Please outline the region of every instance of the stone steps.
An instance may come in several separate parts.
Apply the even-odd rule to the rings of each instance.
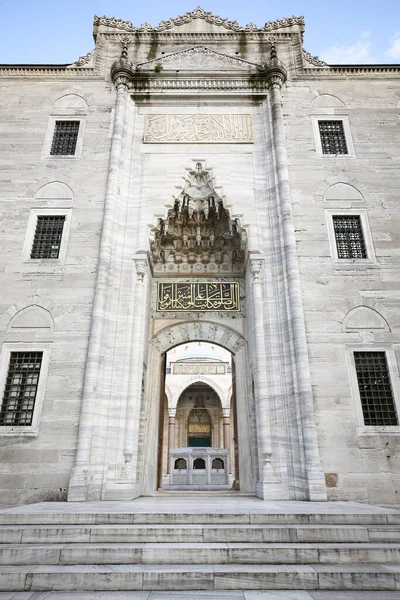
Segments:
[[[2,591],[19,592],[65,592],[81,594],[97,591],[167,592],[188,593],[192,590],[218,594],[254,590],[277,590],[292,600],[289,590],[300,590],[300,600],[312,589],[316,593],[373,591],[397,593],[400,600],[400,513],[396,511],[346,503],[288,503],[281,506],[251,499],[229,501],[224,499],[207,500],[181,499],[178,504],[163,497],[162,501],[147,499],[129,503],[42,504],[0,511],[0,600]],[[336,600],[342,600],[348,596],[330,596]]]
[[[400,512],[376,513],[290,513],[284,513],[280,512],[272,513],[257,512],[253,513],[234,513],[215,510],[211,513],[192,512],[182,513],[167,512],[163,513],[107,512],[78,512],[59,510],[36,512],[13,512],[14,509],[8,509],[0,512],[0,526],[7,525],[17,526],[28,525],[134,525],[155,525],[159,526],[194,525],[208,526],[207,525],[227,526],[240,525],[248,526],[277,525],[287,526],[294,525],[332,525],[336,526],[343,525],[385,525],[400,526]]]
[[[93,564],[102,565],[119,564],[166,565],[183,564],[192,565],[199,564],[277,564],[359,564],[363,563],[388,564],[400,564],[400,544],[322,544],[272,544],[214,543],[206,544],[184,543],[86,543],[69,543],[67,544],[0,544],[0,565],[66,565]]]
[[[151,543],[168,542],[180,543],[184,542],[193,543],[263,543],[318,543],[344,543],[349,542],[365,543],[369,542],[380,543],[400,543],[400,526],[364,525],[285,525],[192,525],[128,525],[34,525],[0,526],[0,543],[66,543],[70,542],[85,543],[93,542],[102,543],[138,543],[147,542]]]
[[[152,590],[203,590],[344,590],[376,590],[399,591],[400,598],[400,568],[393,565],[257,565],[170,565],[121,565],[56,565],[0,567],[0,590],[11,591],[29,591]]]

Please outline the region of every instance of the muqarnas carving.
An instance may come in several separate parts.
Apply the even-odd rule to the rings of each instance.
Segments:
[[[159,219],[159,226],[153,233],[153,240],[150,245],[151,258],[155,272],[165,272],[190,274],[219,273],[243,274],[247,241],[246,231],[241,227],[238,219],[232,219],[220,196],[216,192],[212,176],[209,169],[204,169],[202,162],[196,162],[194,169],[188,170],[182,192],[175,200],[173,208],[169,210],[166,219]]]

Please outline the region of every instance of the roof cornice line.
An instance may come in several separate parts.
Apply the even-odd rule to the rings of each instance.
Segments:
[[[162,32],[191,22],[196,19],[202,19],[211,24],[216,25],[235,32],[268,32],[282,28],[296,26],[304,26],[304,16],[294,16],[278,20],[267,22],[263,27],[259,28],[254,23],[249,23],[244,27],[240,26],[237,22],[222,18],[209,12],[204,11],[201,7],[197,7],[194,11],[188,12],[181,16],[160,22],[157,26],[153,27],[149,23],[145,23],[139,27],[134,26],[130,21],[124,21],[113,17],[99,16],[95,15],[93,26],[97,27],[101,25],[122,30],[128,32]]]

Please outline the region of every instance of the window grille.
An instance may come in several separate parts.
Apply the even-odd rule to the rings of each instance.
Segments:
[[[6,382],[2,405],[0,412],[0,426],[28,426],[32,424],[33,414],[43,353],[41,352],[12,352],[10,356],[10,362]]]
[[[75,155],[80,122],[78,121],[56,121],[50,153],[50,155]]]
[[[360,216],[349,216],[333,216],[333,223],[337,248],[338,258],[341,259],[350,259],[367,258],[367,254]]]
[[[386,356],[385,352],[354,352],[354,357],[361,402],[365,426],[373,426],[398,425],[398,421],[390,379]]]
[[[59,256],[63,229],[65,220],[65,216],[38,216],[34,239],[31,252],[31,258],[33,259],[48,258],[57,259]]]
[[[323,154],[348,154],[348,151],[345,136],[343,124],[342,120],[334,121],[323,120],[318,122],[320,134],[322,150]]]

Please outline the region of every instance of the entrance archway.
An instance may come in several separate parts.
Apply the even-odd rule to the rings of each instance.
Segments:
[[[251,387],[248,376],[249,371],[246,345],[243,336],[237,331],[221,323],[205,321],[183,321],[160,330],[150,341],[149,346],[148,364],[142,415],[146,442],[143,446],[141,465],[143,479],[142,494],[153,495],[157,488],[157,463],[158,447],[162,440],[160,421],[165,409],[165,400],[163,368],[165,364],[164,356],[167,351],[186,342],[208,342],[226,349],[230,352],[235,362],[235,371],[241,375],[237,377],[236,394],[237,418],[238,427],[237,434],[239,452],[238,460],[239,470],[241,474],[240,487],[241,491],[254,492],[256,476],[255,470],[256,464],[252,437],[251,408]],[[163,409],[160,415],[160,403],[164,405]]]

